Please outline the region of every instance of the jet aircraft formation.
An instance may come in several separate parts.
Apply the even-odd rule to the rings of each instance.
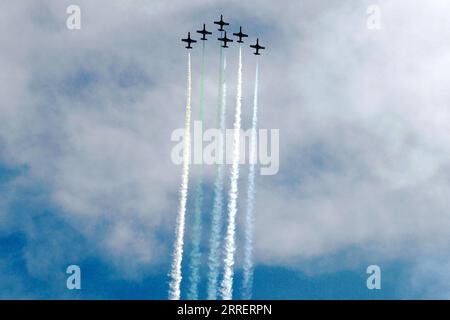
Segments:
[[[224,28],[225,26],[229,26],[229,24],[223,20],[223,16],[222,14],[219,21],[214,21],[214,25],[215,24],[219,26],[218,30],[222,33],[221,37],[217,38],[218,41],[222,42],[222,48],[229,48],[228,43],[234,42],[233,40],[227,37],[227,32]],[[207,40],[207,36],[212,35],[212,32],[206,30],[206,24],[203,24],[203,30],[198,30],[195,32],[201,35],[200,40],[205,41]],[[232,34],[239,39],[235,41],[240,44],[244,43],[243,39],[248,37],[248,35],[242,32],[242,26],[241,26],[238,32]],[[188,32],[188,37],[180,40],[187,43],[186,49],[193,49],[192,44],[198,41],[191,38],[191,34],[192,33]],[[257,38],[255,45],[250,45],[251,48],[255,49],[254,55],[260,55],[260,50],[264,50],[266,47],[259,45],[259,38]]]

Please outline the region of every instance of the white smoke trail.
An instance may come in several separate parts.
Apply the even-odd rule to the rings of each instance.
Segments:
[[[242,61],[241,46],[239,52],[238,80],[237,89],[236,107],[234,125],[234,131],[233,138],[234,142],[233,147],[233,153],[231,173],[230,186],[228,204],[228,222],[225,240],[224,276],[221,285],[221,293],[224,300],[232,300],[232,291],[234,271],[234,254],[236,249],[235,244],[235,235],[237,207],[239,169],[240,147],[241,112],[242,84]]]
[[[184,239],[185,223],[186,205],[188,192],[189,176],[190,148],[191,149],[190,123],[191,113],[191,60],[190,53],[188,53],[188,64],[187,87],[187,100],[186,107],[185,130],[184,140],[183,159],[182,178],[180,192],[180,198],[179,209],[176,223],[174,251],[170,275],[171,279],[169,286],[169,299],[174,300],[180,300],[180,286],[182,278],[182,274],[181,270],[182,262]]]
[[[247,207],[245,219],[245,236],[244,259],[244,266],[242,292],[242,298],[248,300],[252,298],[253,276],[253,228],[254,224],[255,188],[255,177],[256,155],[256,133],[257,123],[258,101],[258,82],[259,62],[257,59],[256,64],[253,111],[250,146],[250,163],[248,179],[247,202]]]
[[[195,191],[194,212],[192,231],[192,247],[190,257],[190,272],[189,281],[190,285],[188,290],[187,299],[192,300],[198,300],[198,289],[200,281],[201,250],[202,220],[203,190],[203,164],[200,163],[199,174]],[[204,115],[204,88],[205,66],[205,41],[202,42],[201,78],[200,81],[200,101],[199,116],[203,129]]]
[[[208,300],[216,300],[217,298],[218,281],[220,265],[220,252],[221,236],[223,207],[223,197],[224,175],[225,165],[221,163],[217,165],[216,172],[216,176],[214,186],[214,194],[211,231],[210,240],[210,251],[208,259],[208,270],[207,297]],[[219,92],[218,125],[224,138],[225,126],[226,104],[226,83],[224,75],[226,68],[226,57],[222,47],[220,50],[220,57],[219,86]],[[222,138],[220,148],[222,153],[221,156],[223,156],[224,146],[224,142]]]

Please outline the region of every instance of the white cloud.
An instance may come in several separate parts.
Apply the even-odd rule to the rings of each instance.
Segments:
[[[179,40],[184,33],[216,17],[223,8],[227,15],[260,32],[261,42],[268,44],[261,65],[260,126],[266,128],[280,128],[280,175],[273,177],[260,177],[257,195],[257,258],[260,263],[295,265],[297,260],[330,255],[346,248],[371,247],[370,252],[381,257],[409,257],[414,251],[404,243],[433,248],[447,246],[449,225],[447,197],[450,185],[446,171],[449,166],[448,91],[446,87],[450,74],[449,33],[446,1],[379,1],[382,11],[382,30],[366,30],[366,7],[373,2],[347,2],[330,5],[328,1],[307,1],[274,5],[271,1],[219,3],[217,7],[202,1],[189,2],[145,1],[78,1],[82,11],[82,31],[65,30],[65,1],[43,1],[40,6],[8,1],[2,3],[0,36],[8,47],[0,53],[1,82],[0,89],[0,134],[1,158],[9,163],[29,166],[32,177],[48,186],[61,215],[89,240],[105,250],[104,255],[126,269],[128,260],[145,265],[167,261],[171,244],[163,239],[171,238],[176,210],[180,168],[170,164],[170,132],[183,124],[185,56]],[[207,76],[208,122],[214,124],[217,68],[211,67]],[[234,50],[229,50],[230,98],[233,93]],[[246,78],[249,87],[254,73],[250,52],[245,58],[247,62]],[[216,53],[211,50],[207,58],[211,65],[216,66]],[[249,108],[244,109],[244,124],[248,123]],[[252,100],[248,92],[243,106]],[[229,98],[230,116],[234,100]]]

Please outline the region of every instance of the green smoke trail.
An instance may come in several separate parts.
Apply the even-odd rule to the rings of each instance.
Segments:
[[[195,190],[194,211],[191,242],[192,240],[192,247],[190,257],[190,264],[189,287],[187,297],[190,300],[198,300],[198,289],[200,281],[201,250],[200,246],[201,242],[202,228],[202,215],[203,193],[203,163],[200,163],[199,174]],[[199,116],[203,129],[204,115],[204,89],[205,67],[205,41],[202,42],[201,78],[200,81],[200,101]]]
[[[242,97],[242,48],[240,45],[239,50],[238,77],[235,116],[233,128],[233,158],[231,170],[230,184],[228,202],[228,221],[225,238],[224,272],[220,290],[222,295],[223,300],[231,300],[233,291],[234,265],[235,261],[236,241],[235,237],[236,229],[236,221],[238,193],[239,168],[240,150],[241,111]]]
[[[222,227],[223,205],[224,173],[225,167],[223,161],[216,166],[216,174],[214,186],[214,194],[210,241],[210,250],[208,260],[208,272],[207,295],[207,300],[216,300],[218,293],[218,282],[220,266],[220,255],[221,233]],[[220,49],[220,59],[218,105],[217,116],[217,125],[220,129],[222,136],[220,148],[223,158],[224,143],[223,139],[225,130],[226,100],[226,84],[224,74],[226,67],[226,57],[222,46]]]

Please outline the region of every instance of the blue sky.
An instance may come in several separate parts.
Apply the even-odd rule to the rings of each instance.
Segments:
[[[261,60],[259,127],[280,130],[280,170],[275,176],[256,176],[255,269],[254,299],[360,299],[449,298],[450,235],[449,112],[450,45],[441,40],[450,37],[447,1],[344,1],[308,0],[275,4],[271,1],[165,1],[78,0],[82,16],[82,30],[66,29],[66,9],[73,1],[46,0],[34,3],[5,0],[0,5],[0,35],[5,47],[0,54],[0,277],[0,298],[119,299],[166,299],[178,201],[181,167],[171,162],[171,133],[184,124],[186,54],[179,39],[207,23],[208,30],[222,12],[235,27],[242,25],[252,41],[257,37],[268,47]],[[206,57],[205,120],[207,126],[215,126],[217,101],[218,47],[208,40]],[[254,56],[244,49],[243,128],[250,126],[254,65]],[[237,49],[233,46],[227,51],[227,126],[231,128],[236,89]],[[67,290],[65,268],[72,263],[82,267],[82,291]],[[193,73],[193,115],[197,117],[199,97],[199,51],[192,50]],[[380,265],[382,272],[382,291],[366,289],[367,265]],[[238,215],[238,245],[235,293],[239,298],[242,257],[242,215]],[[376,4],[381,12],[381,28],[375,31],[367,27],[369,5]],[[205,166],[206,195],[204,213],[211,207],[214,167]],[[244,212],[247,166],[241,168],[239,212]],[[205,215],[203,253],[207,252],[209,220]],[[188,218],[185,258],[190,251]],[[203,277],[200,296],[205,297],[205,282]],[[187,204],[192,212],[192,197]],[[196,180],[193,172],[191,190]],[[187,285],[183,280],[183,296]]]
[[[45,197],[45,189],[37,187],[33,190],[18,190],[17,201],[10,208],[17,220],[30,215],[30,210],[33,210],[32,226],[40,231],[31,240],[25,232],[17,231],[10,233],[3,231],[0,240],[2,251],[2,285],[6,285],[2,291],[2,298],[61,299],[166,299],[168,282],[167,271],[170,265],[164,264],[145,274],[139,279],[122,279],[119,271],[113,268],[107,260],[100,258],[96,252],[89,249],[91,244],[69,225],[63,221],[53,212],[54,208],[46,207],[40,198]],[[363,267],[364,263],[359,262],[360,267],[355,269],[313,275],[282,267],[258,266],[255,271],[254,299],[398,299],[405,298],[405,292],[398,291],[409,270],[408,264],[400,262],[382,265],[383,275],[383,290],[368,290],[366,286],[367,276]],[[65,253],[63,258],[43,272],[36,274],[30,273],[24,253],[31,249],[52,247],[48,235],[54,234],[56,229],[64,237],[58,236],[58,241],[66,242],[64,246]],[[78,264],[82,271],[82,290],[68,290],[66,286],[66,267],[72,264]],[[17,178],[22,174],[26,174],[26,170],[2,167],[0,171],[0,189],[5,190],[10,182]],[[242,275],[239,271],[236,276],[235,296],[240,297],[240,283]],[[45,259],[46,255],[40,256],[39,249],[35,259]],[[205,279],[202,280],[201,291],[205,290]],[[91,252],[80,257],[79,251]],[[208,194],[205,203],[210,202]],[[184,282],[183,289],[188,286]],[[365,263],[370,266],[370,260]],[[12,282],[7,280],[13,278]]]

